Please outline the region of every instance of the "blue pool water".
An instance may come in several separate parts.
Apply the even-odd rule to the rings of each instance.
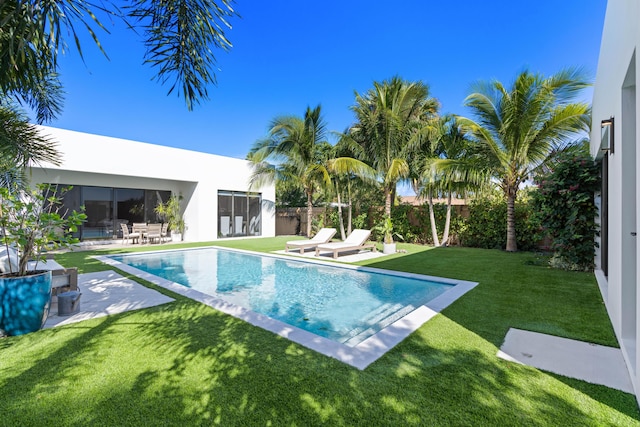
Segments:
[[[110,258],[152,274],[313,333],[350,346],[354,346],[415,309],[450,289],[454,285],[386,274],[358,271],[350,269],[279,258],[242,253],[214,248],[114,256]]]

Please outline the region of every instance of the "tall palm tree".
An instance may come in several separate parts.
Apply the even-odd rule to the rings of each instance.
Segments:
[[[214,49],[230,50],[231,44],[225,35],[225,29],[230,29],[229,18],[237,14],[231,6],[233,0],[203,0],[195,1],[173,0],[131,0],[123,2],[82,0],[22,0],[24,1],[0,1],[0,94],[20,98],[36,110],[44,113],[43,120],[59,112],[61,97],[51,98],[50,92],[42,90],[43,85],[50,87],[60,86],[58,76],[58,53],[66,51],[66,37],[71,38],[79,53],[83,55],[80,40],[81,29],[91,36],[100,50],[104,52],[97,36],[99,30],[109,32],[99,19],[100,15],[111,21],[114,17],[125,21],[125,25],[141,35],[146,49],[144,60],[158,71],[156,77],[162,84],[170,83],[169,93],[175,90],[184,97],[188,108],[192,110],[193,104],[208,98],[207,85],[216,82],[215,71],[216,61]]]
[[[461,127],[456,116],[450,115],[440,117],[435,127],[436,143],[435,156],[426,158],[423,167],[423,179],[447,199],[445,222],[442,239],[439,243],[443,246],[448,245],[451,218],[452,200],[453,195],[464,195],[468,189],[475,187],[472,182],[468,182],[463,174],[455,166],[461,164],[469,164],[473,155],[471,141]],[[430,216],[433,222],[433,206],[432,197],[433,191],[428,192],[429,200]],[[437,229],[432,222],[432,228],[435,232],[434,245],[438,246]]]
[[[459,118],[462,128],[474,139],[479,154],[484,162],[484,167],[477,172],[498,181],[507,201],[507,251],[517,251],[514,209],[519,187],[535,170],[547,162],[553,150],[558,150],[567,146],[581,133],[589,131],[589,106],[582,102],[574,102],[576,95],[589,85],[580,69],[570,68],[561,71],[547,78],[525,71],[518,75],[511,87],[507,88],[497,80],[477,83],[474,91],[464,101],[477,119]]]
[[[429,96],[428,86],[422,82],[408,82],[396,76],[383,82],[374,82],[374,88],[363,95],[356,93],[356,103],[351,108],[355,115],[357,122],[349,130],[350,136],[363,147],[365,161],[375,169],[382,184],[385,200],[385,216],[391,217],[391,203],[398,181],[409,174],[409,166],[407,160],[407,152],[412,140],[417,138],[425,120],[436,113],[438,106],[437,101]]]
[[[376,171],[365,163],[352,157],[345,156],[343,157],[335,157],[329,160],[327,166],[333,177],[335,184],[335,189],[337,197],[341,237],[344,241],[346,237],[342,212],[341,194],[340,185],[340,181],[346,181],[348,204],[348,225],[347,234],[351,234],[352,212],[352,203],[351,186],[352,181],[358,179],[367,182],[374,182],[377,176]]]
[[[313,198],[318,188],[331,186],[331,180],[327,166],[331,146],[326,140],[326,125],[321,115],[321,105],[312,109],[308,106],[303,118],[295,116],[283,116],[275,118],[271,123],[268,138],[259,141],[251,148],[248,158],[253,163],[252,186],[267,182],[274,182],[278,179],[293,180],[303,188],[307,199],[307,224],[306,235],[311,236]]]
[[[350,234],[352,230],[353,200],[353,187],[364,183],[369,184],[377,185],[377,172],[363,161],[364,155],[363,148],[351,137],[349,128],[342,133],[333,132],[339,139],[337,144],[333,148],[332,152],[333,156],[328,165],[334,179],[338,198],[338,207],[340,223],[340,228],[342,239],[346,238],[342,218],[340,192],[339,186],[346,187],[348,213],[346,235]]]

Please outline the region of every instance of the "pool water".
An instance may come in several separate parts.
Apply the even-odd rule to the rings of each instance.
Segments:
[[[352,347],[409,313],[452,288],[451,284],[395,275],[361,271],[335,266],[329,266],[300,261],[242,253],[215,248],[206,248],[177,251],[111,256],[114,260],[250,310],[329,339]]]

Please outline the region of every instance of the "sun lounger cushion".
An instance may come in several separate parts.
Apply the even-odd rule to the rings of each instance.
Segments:
[[[285,250],[288,251],[290,247],[299,248],[301,253],[303,253],[305,248],[312,248],[319,244],[326,243],[330,241],[332,237],[337,233],[336,229],[332,228],[323,228],[311,239],[298,240],[290,241],[286,242]]]

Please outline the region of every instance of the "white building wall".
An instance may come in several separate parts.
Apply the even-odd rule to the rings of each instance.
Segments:
[[[187,227],[185,238],[190,241],[216,241],[218,233],[217,215],[218,209],[217,196],[219,190],[249,192],[250,164],[245,160],[109,137],[42,126],[42,133],[51,136],[57,143],[63,158],[61,166],[47,164],[32,168],[32,183],[55,183],[112,187],[164,190],[182,194],[185,220]],[[275,235],[275,186],[270,185],[250,190],[262,194],[262,236],[270,237]]]
[[[640,78],[639,53],[640,41],[640,3],[636,0],[609,0],[606,14],[594,91],[592,117],[591,154],[598,159],[608,155],[608,277],[602,272],[603,259],[596,257],[596,275],[615,331],[621,346],[637,396],[640,389],[640,358],[636,349],[640,338],[640,293],[637,286],[640,281],[640,258],[639,241],[635,234],[640,223],[640,175],[638,171],[640,162],[640,98],[636,88]],[[601,122],[614,117],[614,153],[608,153],[602,149]]]

